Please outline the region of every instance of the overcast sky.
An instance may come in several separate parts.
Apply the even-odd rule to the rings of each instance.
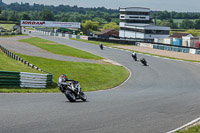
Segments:
[[[66,5],[76,5],[79,7],[104,7],[114,9],[119,9],[119,7],[142,7],[149,8],[154,11],[157,10],[161,11],[165,10],[170,11],[189,12],[200,12],[200,0],[3,0],[4,3],[9,4],[15,2],[22,3],[20,2],[33,4],[34,3],[48,5],[54,5],[56,6],[61,4]]]

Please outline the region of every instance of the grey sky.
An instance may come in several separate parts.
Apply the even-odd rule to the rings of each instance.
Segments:
[[[165,10],[172,11],[191,12],[200,12],[200,6],[199,8],[200,2],[200,0],[51,0],[53,1],[49,0],[3,0],[3,2],[7,4],[15,2],[21,3],[20,2],[33,4],[34,3],[48,5],[54,5],[56,6],[61,4],[66,5],[76,5],[80,7],[103,7],[103,6],[107,8],[117,9],[120,7],[145,7],[155,11],[156,10],[162,11]]]

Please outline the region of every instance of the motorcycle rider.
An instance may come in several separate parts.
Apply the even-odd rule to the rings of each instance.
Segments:
[[[102,51],[103,49],[103,44],[101,42],[99,46]]]
[[[147,66],[147,63],[145,58],[141,58],[140,60],[142,64],[143,62],[143,65]]]
[[[66,82],[68,81],[72,81],[73,85],[76,81],[77,83],[77,81],[70,79],[69,80],[65,74],[63,74],[59,77],[58,82],[58,86],[61,92],[64,93],[65,92],[62,86],[62,85],[66,85],[70,84]],[[80,87],[79,86],[77,91],[79,91],[77,93],[79,94],[81,90],[80,91]]]

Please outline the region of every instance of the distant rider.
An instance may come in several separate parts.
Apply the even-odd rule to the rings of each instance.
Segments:
[[[103,49],[103,44],[101,42],[99,46],[102,51]]]
[[[133,57],[136,62],[137,60],[137,56],[136,52],[133,52],[132,54],[132,58]]]
[[[147,66],[147,62],[145,58],[141,58],[140,60],[143,65]]]

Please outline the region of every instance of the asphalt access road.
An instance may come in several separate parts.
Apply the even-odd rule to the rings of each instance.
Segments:
[[[77,133],[163,133],[174,129],[187,123],[200,116],[200,76],[199,72],[200,64],[164,59],[143,55],[138,55],[138,58],[145,57],[149,65],[146,67],[141,65],[141,63],[133,61],[131,56],[131,52],[122,51],[117,49],[105,48],[105,50],[100,50],[99,46],[65,39],[40,35],[32,33],[33,34],[40,37],[87,51],[118,62],[130,69],[132,75],[126,83],[116,88],[104,91],[87,92],[88,102],[83,102],[69,103],[63,94],[59,93],[55,94],[0,94],[0,132],[5,133]]]

